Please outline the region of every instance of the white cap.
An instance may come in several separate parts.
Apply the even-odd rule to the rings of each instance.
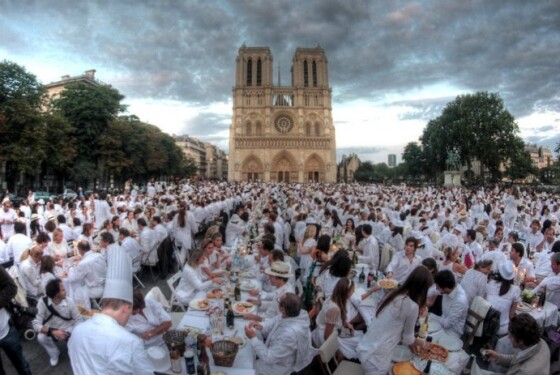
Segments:
[[[132,262],[130,256],[121,248],[118,245],[106,252],[108,257],[107,262],[108,264],[104,290],[102,299],[108,298],[122,300],[131,303],[133,302],[133,289],[132,280],[133,276],[132,267]]]

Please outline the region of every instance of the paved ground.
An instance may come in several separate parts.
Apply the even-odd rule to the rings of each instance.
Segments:
[[[50,367],[48,355],[36,340],[30,341],[21,340],[25,357],[30,364],[31,370],[34,375],[40,374],[51,375],[69,375],[73,374],[65,344],[62,348],[59,363],[56,367]],[[158,286],[168,298],[170,296],[170,292],[165,280],[152,281],[149,271],[140,277],[146,288],[142,291],[147,292],[154,286]],[[11,363],[2,350],[0,350],[2,363],[7,374],[17,374],[16,370],[12,367]]]

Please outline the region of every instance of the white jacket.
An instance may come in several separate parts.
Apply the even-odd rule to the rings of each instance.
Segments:
[[[309,365],[317,353],[311,344],[311,334],[309,328],[309,319],[306,312],[302,310],[298,317],[290,318],[283,318],[280,314],[273,319],[264,321],[262,333],[266,338],[266,344],[256,337],[251,339],[250,343],[259,359],[257,360],[255,365],[256,375],[288,375],[295,371],[299,371]]]
[[[95,375],[99,374],[110,375],[153,375],[154,368],[147,357],[142,339],[131,333],[121,326],[112,318],[104,314],[97,314],[89,320],[75,327],[68,343],[68,350],[74,375]]]

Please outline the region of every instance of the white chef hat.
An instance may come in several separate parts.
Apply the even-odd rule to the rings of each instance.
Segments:
[[[115,248],[107,252],[108,257],[107,261],[108,265],[107,270],[107,274],[102,299],[108,298],[122,300],[131,303],[133,302],[133,289],[132,280],[133,276],[132,269],[132,262],[130,256],[122,249]]]

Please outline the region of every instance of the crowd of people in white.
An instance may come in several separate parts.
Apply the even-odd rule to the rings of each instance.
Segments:
[[[560,196],[510,188],[467,189],[349,184],[300,184],[183,182],[166,184],[149,183],[145,195],[132,186],[122,194],[111,196],[102,193],[70,200],[34,201],[32,194],[15,209],[6,197],[0,210],[0,262],[10,275],[0,277],[0,284],[13,280],[30,302],[39,308],[32,326],[55,367],[61,354],[56,341],[68,341],[74,370],[90,367],[93,374],[107,369],[116,353],[98,354],[103,361],[77,364],[83,357],[72,358],[72,330],[84,321],[77,305],[86,310],[103,305],[103,293],[112,252],[125,251],[136,274],[142,266],[161,266],[163,260],[183,266],[182,277],[176,290],[178,300],[186,307],[199,290],[207,290],[222,283],[226,267],[231,261],[228,250],[242,239],[251,239],[257,249],[263,289],[251,302],[263,305],[262,314],[249,314],[244,318],[253,322],[244,330],[257,355],[257,374],[289,374],[308,365],[315,352],[311,345],[318,349],[334,331],[339,332],[340,356],[360,362],[366,374],[387,374],[393,348],[400,343],[415,348],[418,343],[414,333],[415,324],[428,314],[448,334],[462,338],[469,309],[478,296],[497,312],[496,342],[487,354],[497,364],[493,370],[510,373],[519,368],[534,374],[547,373],[550,354],[547,344],[538,337],[520,337],[515,328],[516,312],[523,287],[544,294],[546,301],[560,308],[560,224]],[[169,316],[161,307],[139,294],[129,301],[131,319],[116,320],[145,345],[165,345],[160,337],[171,325]],[[399,286],[380,300],[373,314],[364,314],[359,303],[381,289],[375,281],[359,296],[352,268],[357,263],[366,266],[376,280],[382,277],[396,281]],[[0,341],[10,342],[14,349],[6,352],[20,374],[31,373],[13,334],[7,307],[0,297]],[[119,357],[129,358],[131,373],[152,373],[142,369],[146,362],[136,345],[119,347]],[[177,251],[178,257],[157,250],[168,240]],[[274,332],[265,342],[255,332]],[[299,336],[294,343],[281,332]],[[304,293],[299,301],[292,296],[303,288]],[[292,324],[283,324],[282,319],[291,319]]]

